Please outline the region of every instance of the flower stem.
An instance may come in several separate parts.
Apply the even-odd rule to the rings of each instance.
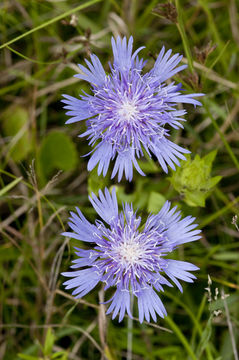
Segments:
[[[225,294],[223,289],[222,291],[222,298],[224,305],[228,327],[231,340],[232,346],[234,357],[235,360],[237,360],[239,359],[237,349],[235,338],[233,331],[232,323],[230,319],[230,315],[227,303],[225,299]]]
[[[132,353],[133,335],[133,318],[129,317],[128,318],[128,327],[127,344],[127,360],[132,360]],[[131,315],[133,312],[133,295],[131,291],[130,296],[130,305]]]
[[[183,22],[182,17],[181,11],[180,2],[179,0],[176,0],[176,7],[178,15],[178,20],[177,25],[176,23],[179,32],[182,39],[184,50],[185,51],[188,62],[189,69],[192,74],[194,70],[193,66],[193,62],[189,44],[187,36],[185,31]]]
[[[104,291],[103,286],[102,288],[99,292],[99,296],[100,306],[98,317],[99,323],[99,334],[100,338],[101,346],[103,350],[101,360],[103,360],[107,359],[107,357],[105,353],[107,348],[106,337],[107,339],[107,321],[105,311],[105,305],[103,304],[104,300]]]

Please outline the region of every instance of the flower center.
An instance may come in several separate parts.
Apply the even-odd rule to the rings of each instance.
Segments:
[[[140,246],[138,243],[132,242],[123,242],[120,247],[119,246],[118,253],[122,264],[133,265],[139,262],[139,261],[142,257],[144,255],[144,251]]]
[[[123,120],[129,121],[134,120],[136,115],[137,115],[138,111],[136,106],[134,102],[129,102],[128,100],[124,102],[123,102],[118,110],[118,114],[122,119]]]

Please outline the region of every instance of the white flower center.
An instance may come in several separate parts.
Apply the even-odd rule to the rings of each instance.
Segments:
[[[118,111],[118,115],[123,119],[121,120],[125,120],[129,121],[134,120],[136,115],[137,115],[138,111],[136,106],[134,102],[124,101],[126,102],[122,103]]]
[[[144,254],[144,252],[138,243],[134,242],[123,242],[119,248],[118,251],[121,261],[121,263],[129,265],[133,265],[137,263],[139,263],[140,260]]]

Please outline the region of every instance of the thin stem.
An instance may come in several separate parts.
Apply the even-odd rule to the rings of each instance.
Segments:
[[[179,32],[182,39],[184,50],[185,51],[188,62],[189,69],[192,74],[194,70],[193,66],[193,62],[189,44],[187,36],[185,31],[182,17],[181,12],[180,3],[179,5],[179,0],[176,0],[175,2],[178,15],[178,20],[177,25],[176,23]]]
[[[197,360],[197,359],[189,343],[184,335],[181,331],[180,329],[172,319],[168,316],[165,319],[165,320],[174,332],[178,338],[179,338],[185,349],[188,353],[192,360]]]
[[[42,24],[30,30],[7,42],[0,46],[0,50],[1,49],[25,37],[31,34],[56,22],[63,19],[64,18],[75,13],[77,11],[81,10],[94,4],[101,1],[102,0],[93,0],[89,1],[65,12],[54,18],[49,20]]]
[[[225,300],[225,294],[223,289],[222,292],[222,297],[224,305],[226,316],[228,327],[230,335],[232,346],[234,357],[235,360],[237,360],[239,359],[238,356],[236,345],[235,339],[233,331],[232,323],[231,323],[229,310],[227,304],[227,302]]]
[[[129,315],[128,320],[128,325],[127,344],[127,360],[132,360],[132,353],[133,335],[133,317],[132,319]],[[132,292],[130,294],[130,305],[131,315],[133,312],[133,302],[134,298]]]
[[[220,209],[216,212],[211,215],[210,215],[204,220],[200,223],[200,227],[202,228],[204,227],[216,219],[220,216],[221,216],[225,213],[235,205],[239,202],[239,196],[232,201],[222,208]]]
[[[98,317],[99,323],[99,334],[100,338],[101,346],[104,352],[102,353],[101,360],[108,359],[107,352],[107,344],[106,340],[107,336],[107,322],[105,310],[104,299],[104,289],[102,286],[102,288],[99,292],[99,298],[100,304]]]
[[[53,211],[53,213],[56,213],[56,216],[59,221],[60,225],[61,224],[63,231],[65,231],[65,227],[58,213],[57,214],[57,210],[54,206],[48,199],[44,194],[44,191],[45,193],[47,189],[47,185],[46,187],[39,191],[40,196],[46,201]],[[18,178],[14,175],[0,168],[0,173],[4,174],[10,177],[11,178],[16,179]],[[20,182],[22,183],[30,189],[35,191],[34,186],[31,184],[22,179]],[[0,229],[3,229],[3,226],[4,222],[2,222],[1,225]],[[48,185],[50,184],[49,182]]]
[[[220,128],[214,118],[209,109],[207,102],[204,99],[203,103],[204,107],[205,108],[208,115],[211,120],[213,125],[217,131],[221,139],[224,144],[227,151],[233,162],[238,170],[239,170],[239,163],[231,148],[224,135],[220,129]]]
[[[47,62],[39,61],[35,59],[30,58],[25,55],[21,53],[9,46],[6,46],[7,48],[8,49],[20,57],[26,60],[37,64],[44,65],[48,65],[57,64],[63,61],[61,60],[63,59],[61,59],[54,61]]]

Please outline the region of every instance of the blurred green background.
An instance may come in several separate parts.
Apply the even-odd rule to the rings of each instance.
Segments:
[[[104,316],[99,305],[100,288],[77,302],[62,286],[63,279],[59,272],[68,270],[73,256],[73,247],[78,241],[69,241],[60,235],[66,226],[69,211],[77,205],[92,222],[96,216],[88,200],[88,192],[116,184],[118,201],[132,201],[144,218],[148,212],[157,213],[166,199],[179,206],[184,215],[193,214],[203,231],[203,238],[195,243],[187,244],[174,252],[175,259],[189,261],[200,267],[195,284],[183,284],[184,294],[173,288],[160,294],[169,314],[166,319],[158,319],[157,324],[139,323],[136,319],[133,324],[133,359],[187,360],[225,360],[238,359],[239,295],[239,235],[237,223],[239,192],[238,130],[239,90],[238,74],[239,30],[238,1],[177,0],[170,2],[135,0],[76,1],[72,0],[1,0],[0,5],[0,206],[0,358],[5,360],[68,359],[127,359],[127,318],[121,323],[108,317],[104,327]],[[78,65],[93,52],[99,57],[107,72],[112,56],[110,38],[119,35],[134,36],[134,47],[145,46],[141,54],[147,61],[146,70],[151,68],[162,46],[185,55],[182,61],[190,66],[175,77],[175,81],[182,83],[187,92],[204,92],[203,107],[195,109],[186,105],[187,113],[184,131],[171,131],[172,140],[193,152],[177,171],[164,174],[155,160],[139,162],[148,177],[142,177],[134,171],[133,183],[122,182],[118,184],[108,178],[97,177],[96,170],[89,174],[86,169],[88,157],[81,157],[90,150],[86,140],[76,136],[86,128],[84,122],[64,126],[67,117],[60,101],[63,93],[77,97],[81,90],[90,91],[88,84],[73,77],[78,71]],[[105,296],[110,299],[110,290]]]

